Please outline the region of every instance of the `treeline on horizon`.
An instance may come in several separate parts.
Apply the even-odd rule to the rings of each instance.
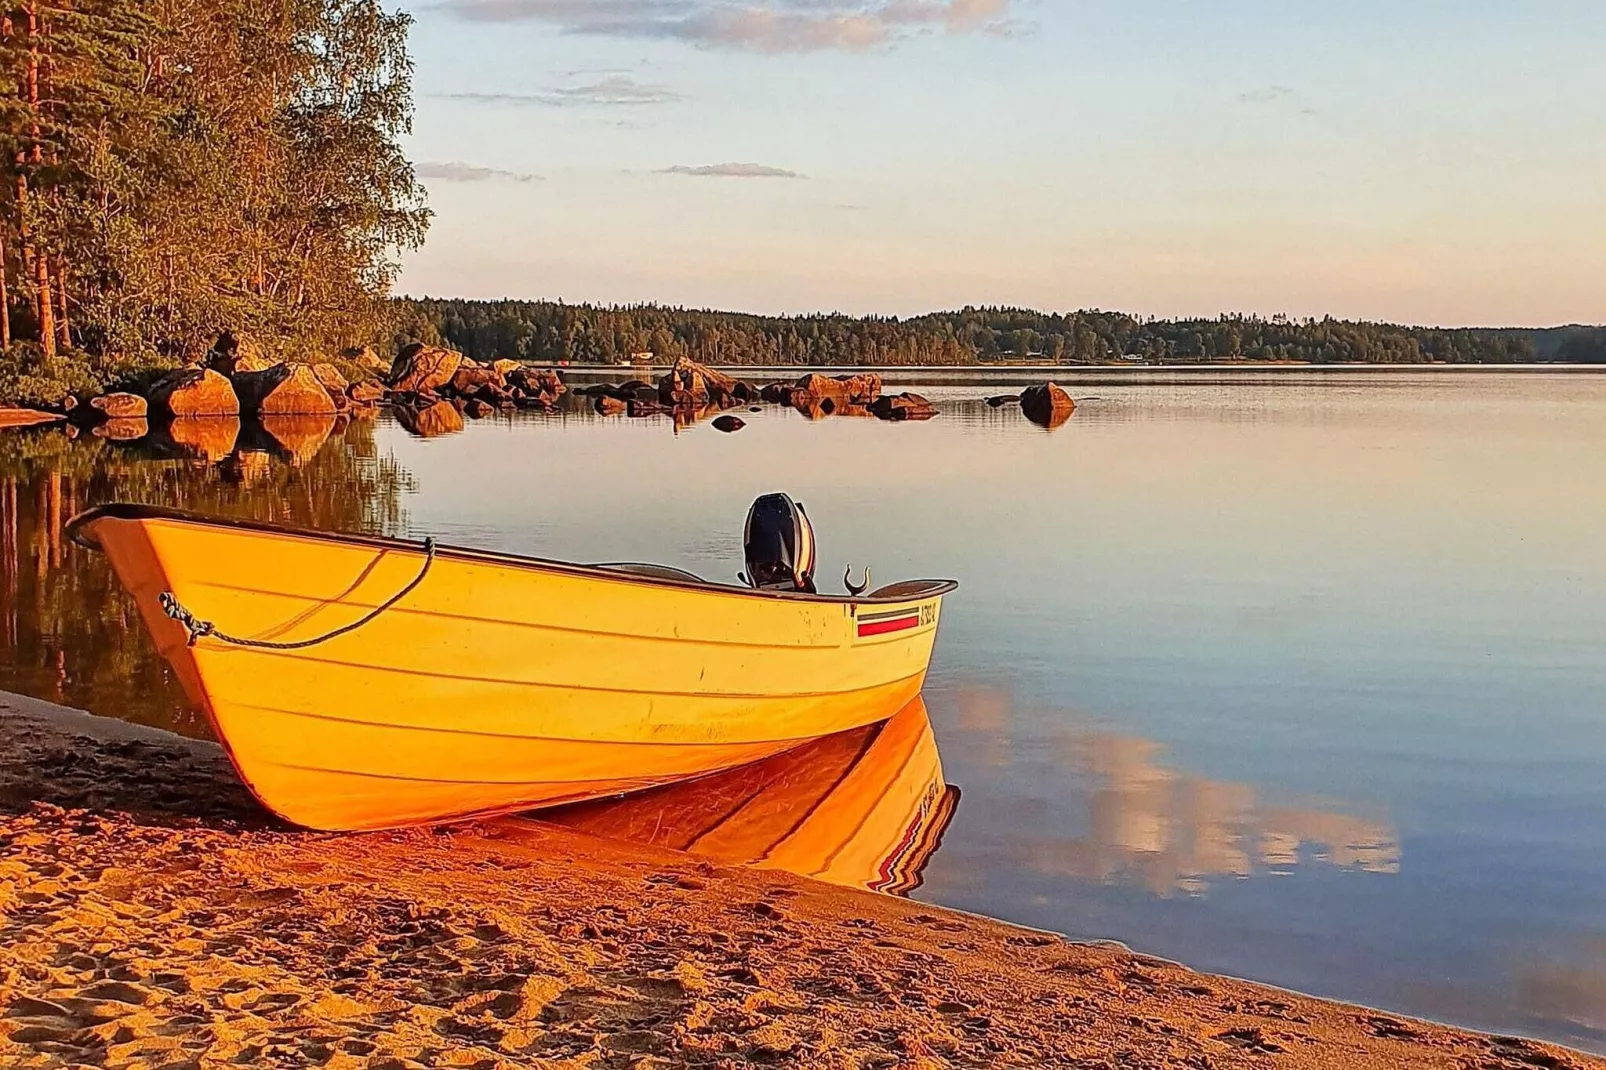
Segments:
[[[72,0],[9,0],[0,7],[0,351],[0,397],[49,399],[50,391],[91,390],[135,365],[173,363],[204,351],[221,329],[255,336],[275,353],[321,353],[390,336],[388,293],[401,250],[420,245],[429,219],[422,188],[399,144],[413,113],[407,15],[373,0]]]
[[[605,306],[548,301],[443,299],[396,298],[398,337],[448,345],[476,359],[507,357],[535,362],[621,363],[645,353],[661,363],[684,357],[711,364],[798,365],[963,365],[1031,361],[1076,364],[1131,362],[1177,364],[1229,361],[1402,364],[1457,363],[1606,362],[1606,328],[1574,327],[1549,329],[1435,328],[1337,320],[1225,315],[1214,319],[1156,320],[1096,310],[1054,314],[1014,308],[968,308],[907,318],[837,315],[765,316],[649,305]]]

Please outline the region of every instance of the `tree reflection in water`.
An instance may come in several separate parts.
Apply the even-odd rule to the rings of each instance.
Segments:
[[[62,538],[65,523],[80,510],[111,501],[131,501],[327,530],[393,535],[404,533],[403,496],[414,487],[410,476],[389,456],[379,456],[371,422],[317,419],[275,426],[243,425],[236,419],[177,421],[132,440],[106,435],[67,436],[59,430],[15,431],[0,437],[0,669],[2,686],[54,701],[202,737],[208,731],[155,651],[133,605],[102,556],[75,547]]]

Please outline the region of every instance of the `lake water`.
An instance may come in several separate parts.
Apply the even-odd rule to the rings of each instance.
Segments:
[[[823,586],[837,590],[844,567],[872,566],[878,584],[910,576],[956,577],[925,698],[947,782],[963,789],[934,853],[921,851],[916,897],[1088,938],[1109,938],[1199,967],[1429,1017],[1606,1051],[1606,375],[1321,373],[1107,376],[1073,386],[1085,400],[1072,421],[1050,433],[979,400],[998,386],[947,381],[926,388],[942,415],[920,425],[842,418],[811,422],[786,409],[742,414],[750,425],[738,434],[585,413],[488,418],[450,437],[416,439],[387,417],[337,430],[309,424],[124,443],[38,430],[0,437],[0,685],[105,713],[200,732],[101,560],[60,542],[60,522],[77,509],[115,497],[582,560],[655,560],[728,579],[741,567],[740,522],[755,495],[782,488],[805,502],[819,534]],[[596,827],[631,825],[635,813],[591,816]]]

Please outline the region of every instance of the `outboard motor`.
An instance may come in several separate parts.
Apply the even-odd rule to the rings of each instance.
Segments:
[[[796,503],[784,492],[759,497],[750,508],[744,534],[744,548],[748,582],[753,588],[795,591],[814,594],[815,543],[813,529],[801,503]]]

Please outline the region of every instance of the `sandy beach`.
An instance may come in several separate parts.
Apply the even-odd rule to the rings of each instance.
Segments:
[[[311,834],[280,826],[254,806],[215,746],[0,693],[0,1066],[200,1067],[225,1065],[358,1067],[955,1066],[1108,1067],[1439,1067],[1469,1070],[1606,1067],[1606,1062],[1549,1045],[1447,1028],[1189,970],[1112,945],[1091,945],[904,900],[820,884],[782,873],[722,868],[700,859],[521,820],[367,836]]]

